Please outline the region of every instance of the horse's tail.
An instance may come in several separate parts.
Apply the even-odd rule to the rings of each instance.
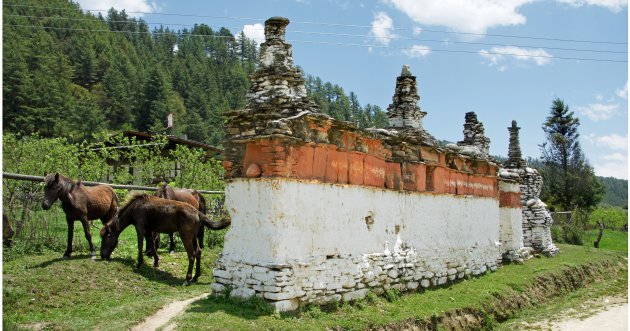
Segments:
[[[231,219],[227,218],[223,218],[223,219],[217,222],[214,222],[210,220],[207,216],[199,211],[199,217],[203,225],[213,230],[218,230],[223,229],[227,227],[231,224]]]
[[[207,206],[206,201],[204,197],[201,193],[197,192],[199,205],[199,211],[204,214],[208,213],[207,212]]]

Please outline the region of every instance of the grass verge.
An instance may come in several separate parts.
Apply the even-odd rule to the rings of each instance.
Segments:
[[[505,299],[528,297],[530,288],[540,283],[549,287],[536,289],[541,296],[532,296],[526,303],[535,305],[547,300],[543,294],[557,287],[568,293],[589,282],[596,283],[606,279],[623,279],[627,285],[627,253],[589,247],[560,245],[562,251],[556,258],[537,258],[520,265],[508,265],[482,277],[465,280],[449,286],[418,293],[401,295],[394,293],[385,297],[377,297],[371,293],[364,301],[323,306],[308,306],[298,312],[285,314],[274,313],[262,300],[236,300],[225,297],[210,297],[193,303],[184,314],[174,321],[182,329],[252,329],[296,329],[300,330],[388,328],[443,323],[444,317],[477,319]],[[112,262],[90,260],[86,251],[79,251],[72,259],[61,259],[62,251],[45,251],[37,255],[26,255],[3,261],[3,325],[5,329],[34,328],[69,330],[89,329],[112,330],[127,329],[145,319],[169,302],[190,298],[210,291],[212,266],[218,254],[219,250],[204,250],[201,282],[188,287],[182,286],[187,262],[183,250],[171,256],[162,250],[160,270],[156,270],[149,266],[152,262],[145,257],[146,265],[139,270],[133,269],[136,253],[134,230],[126,230]],[[515,315],[518,307],[508,307],[499,313],[492,315],[484,322],[488,327]]]
[[[417,294],[402,295],[391,299],[372,296],[361,302],[323,307],[310,306],[297,313],[283,314],[270,313],[262,309],[256,310],[244,309],[240,302],[221,297],[213,297],[195,302],[186,312],[175,321],[180,329],[202,329],[213,330],[236,329],[261,330],[266,329],[315,330],[327,329],[360,330],[373,328],[402,329],[415,326],[434,327],[438,324],[466,322],[457,319],[487,319],[480,322],[487,328],[492,328],[498,319],[502,321],[511,317],[522,307],[539,304],[546,298],[545,294],[552,286],[571,292],[573,286],[583,285],[579,279],[586,282],[607,277],[627,279],[627,260],[624,253],[587,247],[560,245],[562,251],[556,258],[543,258],[533,259],[522,265],[509,265],[499,268],[496,272],[477,278],[462,281],[447,287],[433,289]],[[537,293],[529,298],[528,290],[541,282],[549,283],[536,289]],[[530,301],[517,304],[510,299],[523,296]],[[493,305],[507,305],[494,314],[486,313],[494,309]],[[562,280],[568,274],[572,275],[567,281]],[[445,322],[445,317],[453,317],[450,322]]]

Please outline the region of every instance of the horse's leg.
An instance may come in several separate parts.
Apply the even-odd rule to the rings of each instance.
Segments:
[[[201,249],[198,244],[196,238],[194,238],[193,245],[193,250],[195,253],[196,261],[196,265],[195,274],[192,279],[192,282],[196,282],[199,276],[200,276],[201,268],[200,262],[201,258]]]
[[[158,268],[159,263],[159,259],[158,254],[156,241],[157,241],[160,235],[159,233],[154,232],[149,236],[150,238],[150,246],[153,252],[154,264],[154,268]]]
[[[188,259],[188,267],[186,276],[186,280],[183,285],[189,285],[192,277],[192,271],[195,260],[196,253],[194,250],[193,243],[195,239],[194,234],[189,234],[179,233],[187,253]]]
[[[73,238],[74,224],[74,220],[67,218],[68,231],[67,238],[67,248],[65,254],[64,252],[64,257],[68,259],[71,255],[72,251]]]
[[[151,232],[153,233],[145,233],[146,245],[146,247],[145,254],[150,257],[154,255],[157,250],[158,246],[159,248],[160,235],[159,233],[155,233]],[[149,244],[150,240],[155,242],[154,248]]]
[[[174,233],[169,233],[170,244],[169,249],[169,253],[175,253],[175,247],[176,245],[174,239]]]
[[[81,220],[85,236],[89,244],[91,256],[92,259],[96,259],[96,255],[90,231],[89,225],[89,221],[85,218]]]
[[[144,230],[140,227],[142,226],[136,226],[137,237],[138,243],[138,259],[136,267],[140,268],[143,263],[143,248],[144,234]]]

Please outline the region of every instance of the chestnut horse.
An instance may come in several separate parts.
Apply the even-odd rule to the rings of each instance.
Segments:
[[[153,249],[154,267],[158,267],[159,260],[155,244],[151,233],[172,233],[178,231],[187,253],[189,262],[186,277],[185,285],[197,280],[200,274],[200,267],[201,251],[198,246],[197,235],[200,227],[204,225],[216,230],[222,229],[230,225],[230,220],[223,220],[219,222],[213,222],[191,205],[182,202],[160,198],[146,194],[135,193],[131,195],[129,199],[119,211],[116,217],[101,230],[101,259],[110,259],[112,253],[118,243],[118,237],[124,229],[133,224],[136,230],[138,243],[138,254],[137,269],[143,264],[143,240],[146,239],[149,245]],[[192,270],[196,259],[196,268],[194,277],[192,277]]]
[[[191,189],[174,189],[167,184],[163,184],[156,192],[154,196],[166,199],[174,200],[187,203],[191,205],[204,214],[206,214],[206,203],[205,199],[198,191]],[[200,248],[204,247],[203,243],[204,237],[204,228],[203,226],[199,228],[198,237],[198,243]],[[170,244],[169,245],[169,252],[175,252],[175,243],[173,233],[169,233]],[[148,245],[145,253],[149,256],[153,253]],[[155,238],[157,248],[159,245],[159,234]]]
[[[50,173],[45,178],[44,199],[42,203],[42,208],[47,211],[58,198],[61,202],[62,208],[65,213],[68,226],[67,247],[64,257],[70,257],[72,250],[73,233],[75,220],[79,220],[82,224],[85,236],[89,244],[91,256],[95,259],[96,255],[89,227],[89,220],[100,219],[103,224],[105,224],[113,219],[117,211],[117,197],[113,189],[107,185],[99,185],[92,187],[87,187],[80,182],[76,183],[71,179],[56,173],[54,174]]]

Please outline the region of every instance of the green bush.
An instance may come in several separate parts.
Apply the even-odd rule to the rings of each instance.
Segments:
[[[75,180],[96,181],[118,184],[130,184],[146,186],[155,186],[158,179],[165,180],[174,187],[191,188],[202,190],[223,190],[222,169],[219,161],[208,158],[204,150],[180,145],[173,150],[163,151],[167,138],[158,138],[150,144],[120,135],[104,137],[97,143],[87,143],[77,144],[68,142],[65,138],[43,138],[36,135],[27,136],[5,133],[3,137],[3,171],[21,174],[42,176],[48,173],[58,172]],[[22,254],[32,252],[39,252],[45,249],[64,250],[66,246],[67,225],[59,203],[55,203],[53,210],[43,211],[40,206],[43,196],[43,183],[23,180],[3,179],[3,208],[16,232],[11,249],[6,252],[10,254]],[[222,205],[222,196],[206,196],[209,212],[224,215],[225,211]],[[82,226],[75,224],[74,250],[84,250],[86,245],[83,234],[78,235],[76,230]],[[210,231],[209,243],[212,247],[223,244],[223,236],[224,232]],[[116,189],[120,205],[124,202],[129,191]],[[94,221],[93,238],[98,236],[99,221]],[[127,148],[111,148],[116,146],[127,146]]]
[[[599,221],[603,222],[605,228],[618,230],[628,223],[628,211],[620,207],[612,206],[600,206],[592,212],[589,216],[588,221],[589,225],[597,227]]]

